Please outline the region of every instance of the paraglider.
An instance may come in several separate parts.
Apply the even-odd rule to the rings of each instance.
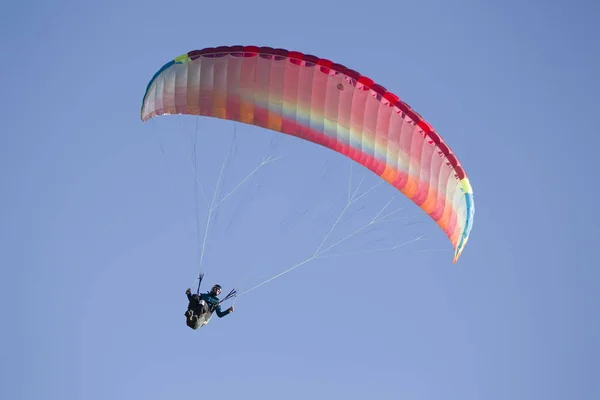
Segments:
[[[475,208],[471,184],[459,160],[442,138],[423,118],[397,96],[372,80],[347,67],[325,59],[295,51],[255,46],[222,46],[188,52],[170,61],[160,68],[148,83],[141,107],[141,118],[143,122],[160,115],[179,114],[204,116],[246,123],[296,137],[326,147],[347,157],[367,168],[397,189],[428,215],[448,237],[454,249],[453,263],[457,262],[467,244],[473,224]],[[214,310],[220,318],[233,311],[233,306],[222,313],[217,296],[221,288],[215,285],[210,293],[192,295],[190,288],[186,292],[189,302],[185,323],[194,330],[208,323]],[[288,269],[285,273],[315,258],[314,256]],[[241,294],[248,292],[275,278],[271,278]],[[226,298],[236,295],[233,290]]]
[[[197,293],[192,294],[190,287],[185,292],[189,302],[187,311],[185,312],[186,320],[186,325],[192,329],[196,330],[207,324],[211,319],[214,312],[221,318],[233,312],[235,308],[232,306],[223,312],[221,308],[222,302],[236,296],[236,289],[232,290],[223,300],[219,300],[219,296],[222,290],[222,286],[216,283],[208,293],[200,293],[200,286],[202,279],[202,275],[200,275]]]
[[[155,116],[170,114],[183,114],[213,117],[250,124],[297,137],[329,148],[361,164],[395,187],[433,219],[450,240],[454,250],[453,263],[457,262],[467,243],[473,225],[474,209],[473,191],[466,173],[455,155],[437,132],[417,113],[397,96],[372,80],[351,69],[323,58],[288,50],[253,46],[223,46],[191,51],[167,63],[156,73],[147,86],[141,109],[141,120],[146,121]]]

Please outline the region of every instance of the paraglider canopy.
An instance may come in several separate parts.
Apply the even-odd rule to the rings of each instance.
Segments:
[[[454,248],[454,263],[458,260],[469,238],[474,216],[473,190],[466,174],[456,156],[438,133],[417,113],[397,96],[372,80],[351,69],[323,58],[288,50],[253,46],[224,46],[191,51],[165,64],[150,81],[143,99],[141,118],[145,121],[157,115],[170,114],[184,114],[208,116],[247,123],[297,137],[329,148],[348,157],[369,169],[403,193],[433,219],[449,238]]]

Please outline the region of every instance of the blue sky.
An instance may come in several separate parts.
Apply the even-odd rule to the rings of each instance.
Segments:
[[[599,240],[595,165],[600,60],[597,3],[556,1],[357,2],[213,2],[148,0],[89,2],[12,2],[3,7],[0,22],[2,63],[0,109],[0,246],[2,323],[0,395],[3,399],[154,399],[206,396],[276,399],[332,398],[355,399],[599,399],[600,358],[597,283],[600,277],[593,252]],[[222,194],[230,192],[265,156],[282,157],[261,168],[213,212],[202,265],[207,285],[215,282],[244,291],[312,255],[347,202],[350,171],[354,190],[363,176],[359,193],[378,183],[377,178],[329,150],[271,132],[229,122],[172,116],[141,123],[138,112],[147,82],[166,61],[192,49],[231,44],[254,44],[298,50],[334,60],[369,76],[403,98],[436,128],[458,155],[470,178],[475,192],[476,216],[470,241],[458,264],[452,265],[452,246],[432,222],[399,196],[389,208],[406,217],[345,241],[332,250],[362,254],[317,259],[235,300],[235,313],[196,332],[184,326],[185,289],[194,283],[208,208],[199,193],[196,213],[195,180],[189,159],[196,140],[198,182],[210,202],[224,157],[231,151]],[[327,243],[334,243],[370,220],[396,192],[382,185],[355,203]],[[427,238],[392,251],[364,252],[364,248],[385,248],[425,234]]]

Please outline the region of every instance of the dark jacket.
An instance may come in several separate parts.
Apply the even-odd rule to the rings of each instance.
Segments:
[[[210,306],[211,312],[215,310],[217,315],[220,319],[221,318],[229,314],[230,310],[223,311],[222,312],[221,307],[218,303],[219,303],[219,299],[215,296],[214,296],[209,293],[204,293],[200,294],[200,300],[205,300]]]

